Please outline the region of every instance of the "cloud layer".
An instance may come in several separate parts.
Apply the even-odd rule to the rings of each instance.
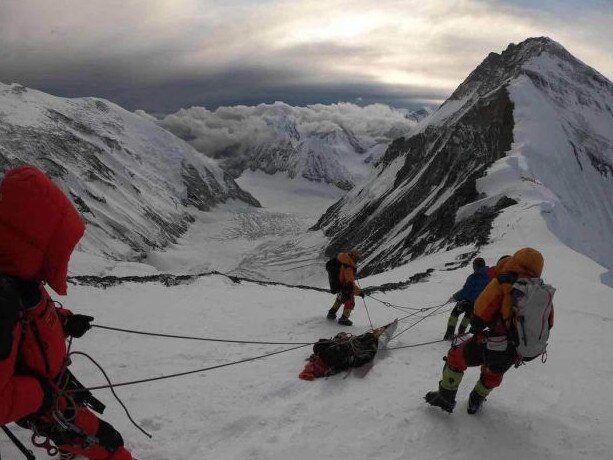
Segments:
[[[392,140],[409,132],[416,123],[413,119],[407,117],[407,111],[380,104],[375,104],[362,107],[348,103],[325,105],[318,104],[305,107],[293,107],[281,102],[271,104],[262,104],[255,106],[243,106],[221,107],[213,111],[200,107],[184,109],[163,118],[159,124],[188,142],[198,150],[214,158],[222,159],[225,167],[237,175],[246,167],[254,153],[254,148],[264,144],[281,145],[289,142],[295,145],[311,142],[314,137],[323,138],[331,133],[339,134],[340,140],[328,138],[322,142],[322,149],[347,148],[354,153],[352,145],[347,142],[347,137],[355,137],[357,144],[364,148],[364,152],[376,146],[385,145]]]
[[[328,0],[324,1],[238,0],[230,2],[193,0],[62,0],[5,0],[0,5],[0,81],[21,83],[63,95],[96,95],[108,98],[128,107],[167,112],[193,105],[212,107],[242,103],[285,101],[293,105],[355,100],[361,96],[365,102],[384,102],[407,107],[442,101],[490,51],[499,51],[530,36],[548,35],[609,78],[613,78],[613,7],[609,0],[593,0],[560,2],[519,0],[511,1],[462,0],[457,2],[412,0]]]

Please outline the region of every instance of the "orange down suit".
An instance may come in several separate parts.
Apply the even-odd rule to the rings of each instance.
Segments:
[[[351,252],[342,252],[337,255],[337,259],[341,264],[339,272],[339,280],[341,287],[341,291],[338,296],[338,298],[343,305],[344,311],[351,312],[355,306],[355,295],[360,295],[362,291],[355,283],[355,274],[357,270],[357,262]]]
[[[499,275],[491,281],[476,300],[471,325],[477,332],[488,326],[489,330],[487,337],[478,332],[471,338],[457,347],[453,347],[448,351],[447,362],[453,369],[463,372],[467,367],[482,364],[481,373],[481,380],[486,388],[492,389],[500,385],[505,372],[512,365],[514,356],[504,356],[500,353],[500,358],[497,363],[494,359],[491,364],[483,363],[483,345],[486,340],[495,340],[499,337],[504,340],[509,332],[512,313],[512,299],[511,294],[513,282],[518,278],[529,278],[541,276],[544,261],[542,255],[537,251],[531,248],[523,248],[515,253],[510,259],[506,259]],[[549,328],[553,328],[553,308],[549,318]],[[510,354],[515,348],[507,350]]]

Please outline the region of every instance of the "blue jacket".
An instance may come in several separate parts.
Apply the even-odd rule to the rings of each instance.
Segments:
[[[488,267],[486,266],[481,268],[475,273],[469,275],[462,289],[456,292],[453,296],[456,301],[465,300],[474,303],[474,302],[490,281],[488,274]]]

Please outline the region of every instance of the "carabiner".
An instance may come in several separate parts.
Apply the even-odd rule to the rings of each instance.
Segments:
[[[31,439],[31,443],[37,447],[44,448],[49,456],[54,456],[58,454],[59,450],[56,446],[51,443],[50,438],[46,435],[42,435],[35,431],[32,435]],[[42,441],[38,441],[38,438],[42,438]]]

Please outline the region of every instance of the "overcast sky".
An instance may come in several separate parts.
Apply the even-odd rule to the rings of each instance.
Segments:
[[[378,102],[410,108],[441,102],[491,51],[500,52],[511,42],[517,43],[529,37],[546,35],[561,43],[574,55],[613,80],[613,0],[284,0],[0,0],[0,83],[16,82],[62,96],[97,96],[107,98],[127,108],[169,113],[181,107],[229,105],[281,101],[296,105],[345,101],[363,104]]]

